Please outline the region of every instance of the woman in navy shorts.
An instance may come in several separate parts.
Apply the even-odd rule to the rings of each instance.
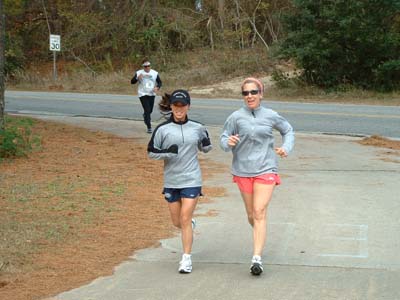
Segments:
[[[159,125],[154,131],[148,145],[148,154],[150,158],[155,159],[164,160],[164,188],[163,193],[167,201],[172,221],[175,226],[181,229],[183,253],[178,270],[181,273],[190,273],[192,269],[191,253],[193,240],[193,230],[195,223],[193,215],[198,199],[201,194],[202,178],[201,172],[198,160],[198,151],[209,152],[212,148],[209,136],[206,129],[202,124],[188,119],[187,115],[190,105],[190,96],[186,90],[176,90],[170,95],[166,94],[162,99],[159,105],[161,112],[171,112],[170,119]]]
[[[221,148],[227,152],[231,150],[233,154],[232,167],[233,180],[238,186],[246,209],[248,220],[253,229],[253,256],[251,261],[250,272],[254,275],[259,275],[264,271],[261,258],[266,238],[266,217],[268,204],[272,197],[274,187],[281,183],[277,170],[277,162],[276,155],[285,158],[294,146],[294,134],[292,126],[286,120],[273,110],[261,106],[261,101],[264,91],[264,87],[260,80],[251,77],[244,80],[241,87],[244,103],[243,107],[231,114],[225,122],[220,141]],[[274,147],[273,129],[278,130],[283,139],[283,144],[279,147]]]

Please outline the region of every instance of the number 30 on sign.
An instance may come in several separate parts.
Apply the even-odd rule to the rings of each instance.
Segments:
[[[59,51],[61,50],[61,46],[60,35],[50,35],[50,51]]]

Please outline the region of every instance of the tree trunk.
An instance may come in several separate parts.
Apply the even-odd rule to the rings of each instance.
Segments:
[[[157,1],[156,0],[152,0],[151,3],[151,8],[153,12],[154,12],[157,7]]]
[[[214,51],[214,45],[212,24],[212,16],[211,16],[208,21],[207,24],[207,28],[209,32],[210,38],[210,43],[212,51]]]
[[[268,29],[269,34],[274,42],[278,41],[278,37],[276,31],[275,33],[274,24],[272,18],[270,15],[267,15],[265,24]]]
[[[5,87],[4,82],[4,69],[5,61],[4,63],[5,41],[5,19],[3,11],[3,0],[0,0],[0,130],[4,129],[5,124],[5,120],[4,111],[5,109],[4,92]]]
[[[219,19],[220,21],[221,31],[223,34],[224,29],[225,13],[225,0],[218,0],[218,12]]]
[[[245,45],[244,44],[244,38],[243,33],[242,22],[240,14],[240,6],[238,0],[235,0],[236,10],[237,18],[238,22],[238,26],[240,33],[240,39],[239,44],[241,49],[243,49]]]

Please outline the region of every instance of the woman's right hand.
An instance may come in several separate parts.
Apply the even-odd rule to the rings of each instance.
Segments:
[[[240,140],[239,135],[237,134],[235,135],[233,135],[229,136],[228,141],[228,146],[233,147],[237,145],[238,142],[239,144]]]
[[[178,145],[174,144],[170,146],[170,147],[166,150],[170,153],[178,154]]]

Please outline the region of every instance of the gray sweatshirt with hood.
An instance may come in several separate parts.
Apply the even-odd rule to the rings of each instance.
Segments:
[[[276,111],[260,106],[253,110],[244,105],[243,107],[231,114],[226,121],[224,125],[223,132],[220,138],[220,146],[225,152],[232,151],[233,155],[232,166],[231,170],[233,175],[244,177],[252,177],[268,173],[277,173],[277,162],[274,143],[273,129],[278,130],[282,136],[283,142],[281,147],[285,149],[288,154],[294,146],[294,132],[292,127],[285,118],[281,117]],[[232,149],[228,144],[228,140],[229,136],[238,134],[240,140]]]
[[[202,186],[202,176],[198,160],[198,150],[206,153],[210,151],[212,147],[208,133],[205,127],[200,123],[187,119],[182,122],[176,122],[172,115],[169,120],[157,126],[153,133],[148,145],[148,155],[151,159],[164,160],[164,188],[182,188]]]

